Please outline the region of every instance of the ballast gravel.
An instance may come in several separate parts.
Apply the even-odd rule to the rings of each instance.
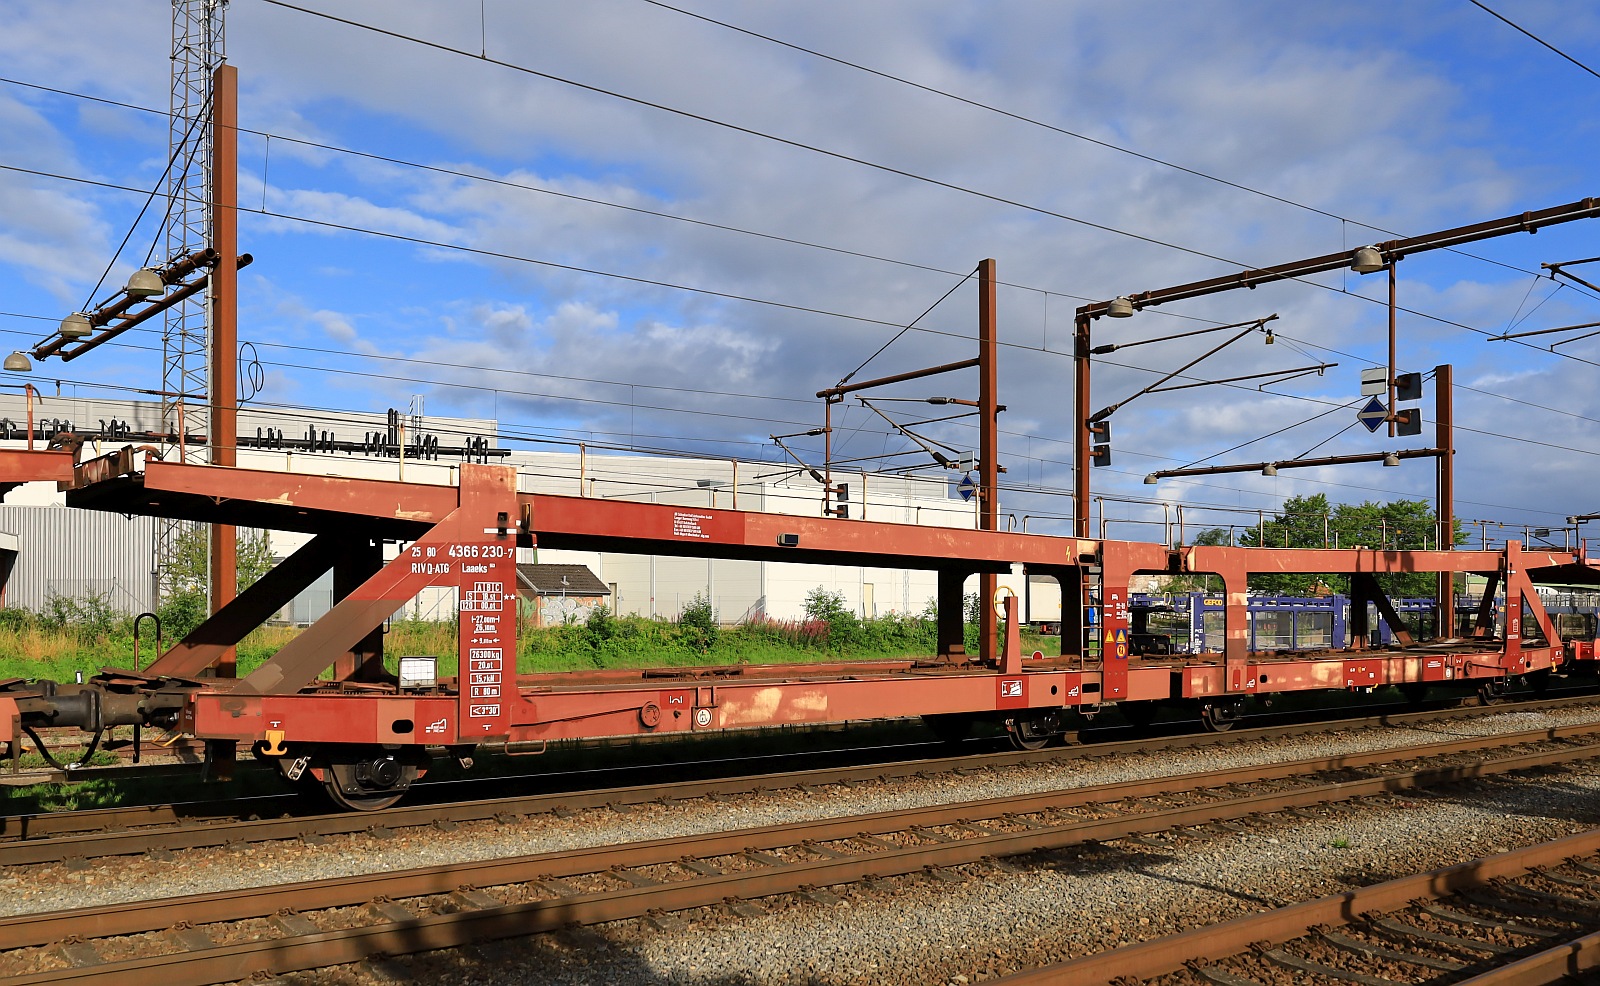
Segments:
[[[449,983],[749,983],[970,982],[1303,899],[1586,829],[1600,820],[1600,765],[1581,764],[1531,780],[1494,779],[1449,793],[1386,798],[1330,809],[1313,819],[1280,818],[1258,831],[1205,839],[1188,836],[1121,842],[1015,859],[1016,874],[978,863],[955,871],[960,883],[910,877],[835,889],[840,903],[822,906],[786,897],[769,903],[766,916],[742,919],[714,909],[687,913],[687,930],[655,930],[635,920],[435,955],[396,959],[379,969],[351,968],[293,977],[302,982],[380,982],[406,970],[418,981]],[[56,865],[0,872],[0,915],[22,914],[642,840],[1205,771],[1600,721],[1600,706],[1541,712],[1509,710],[1457,721],[1238,743],[870,784],[640,807],[623,812],[600,808],[563,819],[543,815],[509,824],[476,822],[453,831],[399,830],[386,839],[367,835],[331,839],[321,846],[276,842],[235,851],[188,852],[175,863],[133,858],[98,861],[80,870]]]
[[[1600,823],[1600,768],[1588,766],[1551,772],[1543,779],[1479,781],[1464,792],[1384,798],[1330,810],[1320,819],[1276,819],[1270,828],[1204,839],[1183,836],[1111,843],[1010,860],[1018,874],[979,865],[960,868],[960,884],[910,877],[883,882],[878,889],[840,888],[838,904],[820,905],[786,899],[760,918],[739,918],[708,909],[692,912],[683,931],[654,931],[635,921],[411,959],[404,964],[419,981],[455,984],[715,983],[719,984],[970,983],[1126,944],[1579,832]],[[371,973],[346,969],[354,982]]]

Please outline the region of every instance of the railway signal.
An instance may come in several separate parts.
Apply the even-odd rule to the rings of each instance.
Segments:
[[[1422,398],[1422,374],[1418,372],[1409,372],[1396,375],[1394,379],[1394,391],[1395,403],[1417,401]],[[1420,435],[1422,426],[1421,413],[1419,408],[1395,409],[1393,416],[1396,436],[1407,436]]]
[[[1109,420],[1091,420],[1087,425],[1091,437],[1092,449],[1092,464],[1097,467],[1107,466],[1111,464],[1112,456],[1110,441],[1111,437]]]
[[[844,519],[849,519],[848,484],[841,483],[832,488],[837,501],[836,505],[826,508],[826,514]]]

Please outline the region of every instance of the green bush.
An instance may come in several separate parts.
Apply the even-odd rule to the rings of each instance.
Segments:
[[[39,624],[46,629],[70,634],[83,643],[90,643],[110,636],[125,628],[126,619],[114,610],[105,594],[92,594],[77,598],[52,594],[47,599],[44,610],[38,617]]]
[[[843,608],[842,597],[819,588],[808,595],[806,620],[778,620],[761,616],[752,617],[731,632],[725,631],[723,638],[728,650],[750,652],[770,649],[821,652],[844,657],[883,657],[930,656],[936,648],[937,619],[931,614],[907,615],[892,613],[862,620]]]
[[[680,612],[677,623],[680,638],[687,647],[703,653],[710,650],[716,644],[719,630],[716,614],[708,597],[703,593],[698,593]]]
[[[609,608],[603,605],[598,605],[591,610],[585,622],[585,629],[591,645],[598,647],[602,646],[616,636],[618,629],[618,621],[613,617]]]
[[[804,608],[807,619],[829,622],[839,614],[847,612],[842,593],[830,592],[819,584],[806,595],[804,602]]]
[[[165,641],[174,643],[182,639],[209,617],[209,608],[205,593],[199,590],[187,589],[173,593],[160,607],[157,614],[160,618],[162,636]]]
[[[843,595],[837,592],[830,592],[819,585],[807,594],[804,603],[807,620],[825,623],[828,629],[828,642],[831,648],[836,650],[846,647],[854,641],[861,626],[861,622],[854,613],[846,607]]]
[[[860,621],[852,640],[855,650],[867,653],[902,655],[931,655],[937,650],[937,621],[923,616],[892,614]]]

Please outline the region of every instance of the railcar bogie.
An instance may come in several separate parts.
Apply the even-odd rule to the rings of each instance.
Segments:
[[[255,758],[273,764],[288,782],[322,793],[337,806],[352,810],[378,810],[392,806],[404,797],[414,782],[426,774],[433,762],[432,752],[425,748],[395,745],[370,745],[342,744],[283,747],[259,741],[250,748]]]
[[[1240,721],[1244,714],[1244,700],[1239,700],[1200,703],[1198,711],[1200,721],[1207,731],[1222,732],[1230,730]]]
[[[1003,721],[1012,746],[1020,750],[1038,750],[1055,743],[1064,742],[1067,733],[1060,710],[1030,710],[1027,714],[1008,718]]]

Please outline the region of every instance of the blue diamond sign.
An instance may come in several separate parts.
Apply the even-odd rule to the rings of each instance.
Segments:
[[[1358,422],[1370,432],[1374,433],[1387,421],[1387,408],[1383,401],[1375,396],[1357,413]]]

